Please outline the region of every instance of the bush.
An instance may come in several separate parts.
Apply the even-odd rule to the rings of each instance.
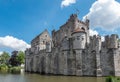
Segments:
[[[15,74],[19,74],[21,71],[21,67],[11,67],[10,69],[9,67],[9,72]]]
[[[19,74],[21,71],[21,67],[19,66],[12,67],[11,65],[1,64],[0,67],[0,73],[8,73]]]
[[[3,73],[7,73],[8,71],[8,66],[5,64],[1,64],[0,67],[0,72]]]
[[[116,77],[114,77],[110,76],[106,78],[106,82],[120,82],[120,78]]]

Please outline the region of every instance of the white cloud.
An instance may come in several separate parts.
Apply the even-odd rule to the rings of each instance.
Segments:
[[[101,36],[101,41],[105,41],[105,37],[103,36]]]
[[[0,51],[0,55],[4,52]]]
[[[76,0],[62,0],[61,5],[61,7],[65,7],[70,5],[76,3]]]
[[[6,36],[4,37],[0,37],[0,48],[7,48],[13,50],[20,50],[24,51],[25,49],[30,47],[31,46],[24,41],[16,38],[12,36]]]
[[[113,31],[118,28],[120,28],[120,3],[114,0],[98,0],[94,2],[91,7],[89,12],[85,17],[84,15],[84,19],[86,16],[90,19],[90,27],[93,28],[100,27],[105,30],[109,31]]]
[[[98,35],[98,32],[95,30],[90,29],[89,32],[90,36],[97,35]]]

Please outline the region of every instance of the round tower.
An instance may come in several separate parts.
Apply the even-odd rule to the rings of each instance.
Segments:
[[[79,49],[77,50],[81,49],[85,49],[86,43],[86,34],[85,30],[81,29],[82,28],[77,28],[77,30],[76,28],[72,34],[73,42],[73,49]]]

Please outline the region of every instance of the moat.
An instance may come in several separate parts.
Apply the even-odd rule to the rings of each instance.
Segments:
[[[24,74],[0,74],[0,82],[105,82],[105,78],[103,77],[83,77],[69,76],[51,76],[36,74],[30,74],[26,73]]]

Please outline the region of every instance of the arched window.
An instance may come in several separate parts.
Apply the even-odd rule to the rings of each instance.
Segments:
[[[80,28],[85,31],[84,27]]]

